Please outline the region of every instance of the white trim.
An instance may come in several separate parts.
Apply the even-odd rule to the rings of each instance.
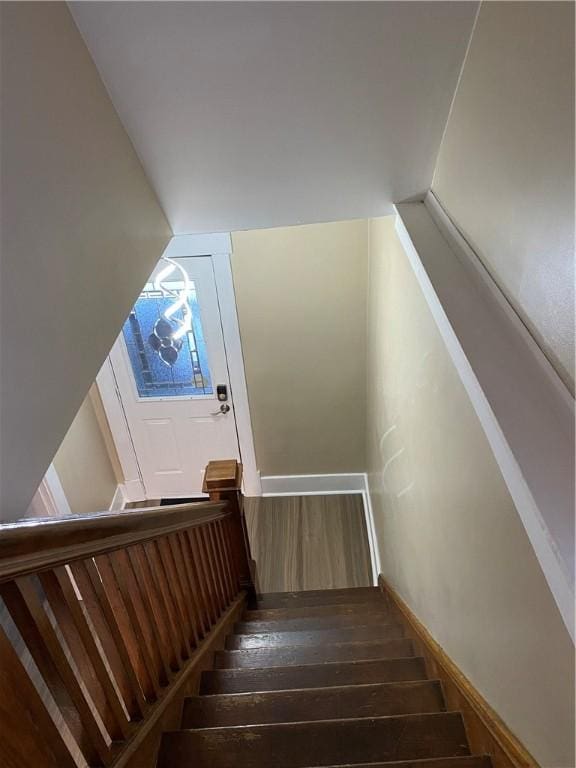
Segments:
[[[46,473],[28,510],[27,517],[60,517],[73,514],[56,469],[52,463]],[[117,487],[109,507],[110,512],[124,509],[127,500],[123,485],[119,483]]]
[[[27,517],[59,517],[71,514],[71,510],[59,477],[57,472],[53,464],[51,464],[38,488],[36,493],[27,511]]]
[[[536,502],[533,490],[539,491],[541,501],[546,493],[558,511],[558,493],[562,502],[562,490],[551,484],[547,472],[561,468],[569,458],[571,447],[555,434],[552,420],[547,425],[547,452],[542,448],[544,432],[534,428],[534,415],[527,412],[522,403],[538,403],[542,406],[537,418],[542,418],[548,399],[556,397],[551,407],[553,414],[566,407],[565,398],[559,398],[559,388],[550,386],[550,371],[542,369],[542,355],[535,357],[533,348],[521,343],[525,337],[510,332],[517,326],[500,324],[500,336],[494,334],[494,323],[501,320],[495,297],[478,280],[472,281],[472,270],[458,271],[459,261],[442,236],[432,219],[425,221],[426,207],[418,203],[396,205],[396,230],[438,328],[483,429],[569,633],[574,641],[574,594],[570,571],[544,518],[550,507]],[[536,477],[532,466],[519,464],[519,440],[523,440],[539,458],[540,473]],[[487,362],[478,346],[474,328],[483,328],[483,341],[490,344],[491,357]],[[412,237],[417,238],[422,249],[419,254]],[[466,339],[468,356],[460,342]],[[483,383],[491,397],[490,401],[483,387]],[[516,454],[512,449],[510,440],[516,447]],[[493,377],[496,369],[499,379]],[[517,421],[510,422],[513,414]]]
[[[163,257],[176,258],[180,258],[198,256],[211,256],[219,254],[230,254],[232,251],[231,237],[229,233],[217,233],[213,234],[179,235],[172,237],[163,253]]]
[[[438,170],[440,154],[445,137],[452,114],[465,68],[469,55],[480,12],[483,2],[479,2],[469,36],[465,53],[460,68],[457,81],[453,91],[451,102],[442,134],[437,150],[431,186],[433,186],[436,176]]]
[[[127,502],[128,501],[124,490],[123,484],[118,484],[115,492],[109,507],[109,511],[119,511],[124,509]]]
[[[234,409],[236,428],[241,459],[243,467],[243,483],[245,496],[259,496],[262,492],[259,473],[257,467],[247,387],[233,279],[229,253],[217,253],[212,255],[212,262],[214,271],[228,370],[228,375]]]
[[[285,475],[279,476],[261,476],[262,496],[269,496],[343,494],[364,492],[365,486],[364,473],[350,473],[346,474]]]
[[[360,494],[362,498],[370,553],[371,567],[373,585],[377,585],[379,575],[381,571],[381,564],[367,477],[366,473],[343,473],[337,474],[264,476],[261,478],[262,492],[263,497],[273,497],[327,495]]]
[[[431,189],[423,199],[424,204],[442,235],[448,243],[463,266],[470,272],[473,279],[481,284],[483,288],[498,305],[521,338],[554,388],[564,404],[574,417],[574,401],[567,387],[550,361],[538,345],[518,314],[481,260],[459,231]]]
[[[110,359],[108,357],[97,375],[96,381],[122,469],[124,480],[123,484],[126,501],[139,501],[146,498],[145,492],[134,447],[132,441],[123,407],[121,401]]]
[[[50,464],[44,478],[42,483],[49,493],[51,497],[51,502],[57,515],[70,515],[72,512],[56,469],[53,464]]]
[[[364,481],[365,487],[362,493],[365,517],[370,552],[373,584],[377,586],[379,576],[382,571],[379,547],[374,518],[368,479],[368,475],[364,472]]]

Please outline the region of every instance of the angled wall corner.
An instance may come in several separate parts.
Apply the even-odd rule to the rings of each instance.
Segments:
[[[433,198],[428,195],[426,203],[397,204],[396,229],[432,314],[480,422],[569,632],[574,639],[574,403],[568,391],[487,272],[465,244]]]
[[[263,476],[364,472],[364,456],[365,324],[367,245],[367,220],[352,220],[319,224],[237,232],[232,234],[233,252],[231,261],[258,468]]]
[[[478,410],[478,380],[466,359],[467,369],[455,354],[459,343],[450,325],[411,240],[398,238],[394,216],[370,222],[368,321],[368,439],[367,444],[369,488],[383,574],[439,644],[542,766],[574,765],[574,644],[569,632],[569,598],[563,602],[570,586],[554,550],[545,552],[565,590],[557,593],[524,524],[517,489],[512,488],[486,431],[486,413]],[[427,229],[422,238],[425,249],[436,237],[443,241],[449,277],[458,272],[457,258],[437,231]],[[473,319],[475,305],[458,281],[450,283],[451,295]],[[475,327],[479,340],[484,335],[482,322]],[[434,226],[423,203],[417,206]]]
[[[21,518],[95,377],[139,291],[171,236],[170,228],[65,3],[16,3],[2,5],[2,209],[1,404],[2,434],[0,518],[6,520]]]
[[[575,274],[574,251],[575,225],[574,142],[575,120],[575,5],[570,2],[496,3],[482,3],[438,155],[431,189],[476,253],[569,388],[574,394],[575,336],[574,311]]]
[[[102,429],[99,423],[91,392],[84,400],[54,458],[53,466],[58,475],[71,510],[75,514],[86,514],[100,512],[109,509],[118,487],[118,482]]]

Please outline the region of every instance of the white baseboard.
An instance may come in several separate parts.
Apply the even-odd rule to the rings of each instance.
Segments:
[[[379,551],[367,478],[366,473],[350,473],[346,474],[264,476],[261,479],[262,493],[263,497],[345,494],[361,494],[363,502],[370,554],[373,585],[377,585],[379,575],[381,571]]]
[[[337,494],[360,492],[365,488],[364,473],[350,473],[348,474],[300,475],[268,476],[261,476],[262,496]]]
[[[371,501],[367,474],[364,474],[365,487],[362,493],[366,524],[371,561],[373,585],[377,586],[379,576],[382,571],[379,549]]]
[[[123,510],[128,500],[126,496],[123,484],[119,484],[117,487],[109,508],[111,512],[112,511]]]

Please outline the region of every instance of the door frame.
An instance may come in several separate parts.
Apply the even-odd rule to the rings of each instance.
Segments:
[[[201,256],[210,256],[212,261],[226,356],[229,382],[233,400],[238,441],[243,469],[244,495],[258,496],[262,493],[259,473],[257,469],[240,333],[231,265],[232,242],[229,232],[216,234],[180,235],[173,236],[162,255],[174,258]],[[123,490],[128,501],[137,501],[145,498],[145,488],[111,362],[108,356],[96,378],[97,384],[117,450],[124,477]]]

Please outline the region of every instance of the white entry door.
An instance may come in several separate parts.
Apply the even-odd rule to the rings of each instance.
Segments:
[[[160,260],[140,295],[111,352],[110,359],[147,498],[170,498],[197,495],[201,492],[204,468],[211,459],[240,458],[232,397],[212,260],[209,256]]]

